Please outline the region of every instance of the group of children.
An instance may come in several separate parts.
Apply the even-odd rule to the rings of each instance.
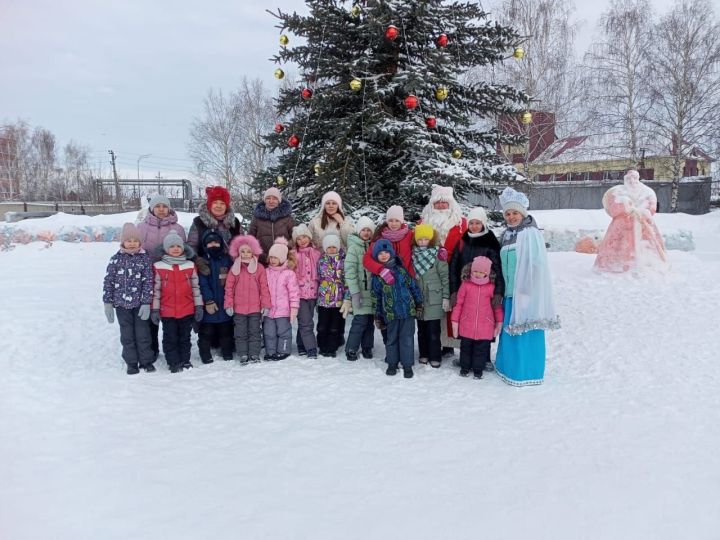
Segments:
[[[150,323],[163,326],[163,350],[171,373],[190,368],[191,330],[196,329],[201,362],[213,363],[211,347],[218,345],[225,361],[237,355],[241,364],[259,362],[264,341],[264,360],[283,360],[292,353],[292,324],[297,323],[296,345],[299,355],[334,357],[344,344],[347,361],[373,357],[375,328],[381,329],[386,353],[387,375],[396,375],[401,366],[405,378],[413,377],[415,329],[417,323],[419,360],[437,369],[442,364],[441,327],[450,318],[453,336],[460,339],[460,375],[480,378],[490,359],[490,344],[501,331],[504,314],[497,293],[499,252],[475,256],[474,238],[484,233],[472,233],[455,250],[451,262],[431,225],[423,223],[409,228],[402,207],[392,205],[379,227],[366,217],[360,218],[345,240],[331,231],[322,236],[320,246],[307,224],[293,227],[291,243],[280,236],[265,253],[256,237],[239,233],[228,241],[215,229],[204,230],[198,246],[204,256],[203,271],[199,273],[195,252],[174,230],[165,236],[156,262],[143,248],[139,229],[129,222],[123,226],[120,250],[111,258],[104,283],[105,312],[110,323],[117,316],[127,374],[153,370],[158,351],[152,349]],[[354,315],[346,341],[344,324],[350,312]],[[459,284],[452,272],[461,272]]]

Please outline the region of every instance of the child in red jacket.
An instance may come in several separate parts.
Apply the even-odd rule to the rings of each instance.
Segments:
[[[481,379],[486,362],[490,362],[490,346],[492,339],[500,333],[504,315],[502,305],[492,306],[492,299],[495,287],[490,278],[492,263],[489,258],[482,256],[474,257],[471,267],[469,279],[463,281],[458,292],[457,302],[452,312],[452,322],[453,336],[461,339],[460,356],[460,376],[467,377],[472,368],[475,379]]]
[[[171,372],[175,373],[193,367],[190,361],[191,342],[190,338],[193,322],[202,320],[204,311],[198,276],[193,262],[188,259],[185,242],[174,230],[168,234],[163,241],[164,256],[153,265],[154,279],[151,319],[157,325],[162,319],[163,333],[163,351]]]

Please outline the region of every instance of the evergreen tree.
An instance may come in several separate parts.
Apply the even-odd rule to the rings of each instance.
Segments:
[[[292,62],[301,68],[302,85],[289,85],[278,94],[277,111],[283,129],[267,136],[269,148],[280,152],[277,165],[268,169],[255,180],[257,192],[273,184],[283,187],[301,214],[315,210],[323,193],[331,189],[338,191],[350,209],[381,212],[392,204],[402,204],[409,215],[426,203],[433,183],[453,186],[459,197],[488,183],[516,180],[516,170],[495,153],[499,144],[520,144],[521,138],[500,132],[494,127],[499,114],[516,114],[524,109],[528,97],[513,87],[484,82],[470,86],[460,82],[468,68],[501,62],[521,40],[514,30],[488,20],[488,15],[474,2],[368,0],[353,4],[339,0],[306,0],[311,13],[307,16],[277,12],[278,26],[289,43],[272,59],[281,66]],[[288,141],[294,135],[300,144],[293,148]],[[296,44],[293,35],[304,39],[304,43]],[[412,108],[412,96],[417,97],[417,106]],[[482,131],[481,122],[491,127]]]

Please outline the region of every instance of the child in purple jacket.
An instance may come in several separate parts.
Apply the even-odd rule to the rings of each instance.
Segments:
[[[327,357],[335,357],[338,349],[344,342],[345,319],[341,310],[343,303],[346,298],[344,273],[344,264],[345,254],[343,250],[340,237],[335,234],[327,234],[322,238],[323,253],[318,262],[318,304],[317,343],[321,355]]]
[[[154,365],[155,355],[151,347],[151,339],[149,323],[151,297],[152,293],[152,270],[149,256],[141,246],[140,233],[133,223],[125,223],[122,230],[120,250],[110,259],[103,285],[103,298],[105,313],[108,323],[113,324],[116,315],[120,328],[120,338],[122,346],[122,356],[127,365],[127,375],[137,374],[141,368],[148,372],[156,371]]]

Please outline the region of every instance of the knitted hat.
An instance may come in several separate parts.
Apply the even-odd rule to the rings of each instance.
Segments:
[[[379,253],[384,251],[390,253],[391,258],[395,257],[396,253],[390,241],[384,239],[380,239],[374,244],[372,253],[373,259],[377,261]]]
[[[369,218],[365,216],[363,216],[358,219],[355,226],[355,230],[358,234],[364,229],[369,228],[373,233],[376,227],[374,222]]]
[[[482,256],[478,256],[473,259],[471,268],[471,279],[473,283],[480,284],[484,284],[489,282],[489,275],[491,270],[492,264],[491,260],[489,258]],[[488,275],[484,278],[475,278],[472,273],[477,271],[483,272]]]
[[[141,236],[139,231],[137,227],[132,223],[124,223],[122,230],[120,240],[122,245],[125,241],[134,239],[140,241],[141,241]]]
[[[322,241],[323,251],[327,251],[328,247],[335,247],[339,250],[342,244],[340,238],[335,234],[325,234]]]
[[[213,201],[220,200],[224,202],[229,209],[230,205],[230,194],[227,189],[221,186],[213,186],[209,187],[206,187],[207,203],[207,207],[210,211]]]
[[[163,248],[166,253],[171,247],[175,246],[179,246],[183,248],[185,244],[181,237],[174,231],[169,232],[163,241]]]
[[[163,195],[157,194],[150,199],[148,208],[151,212],[158,204],[162,204],[168,207],[168,208],[172,208],[171,204],[168,198]]]
[[[475,207],[470,210],[467,216],[467,221],[477,220],[481,222],[485,228],[486,227],[488,218],[485,209],[482,207]]]
[[[267,197],[272,196],[277,198],[279,202],[282,201],[282,195],[279,189],[275,187],[270,187],[265,191],[263,197],[264,201]]]
[[[202,244],[204,248],[211,242],[220,242],[221,247],[225,245],[222,237],[219,233],[214,230],[209,230],[202,236]]]
[[[390,219],[396,219],[403,223],[405,222],[404,211],[402,207],[398,205],[392,205],[386,212],[386,221]]]
[[[287,261],[288,255],[288,241],[283,237],[279,237],[275,239],[275,243],[271,247],[268,253],[268,257],[275,257],[279,259],[281,265]]]
[[[432,240],[434,235],[434,231],[431,225],[427,224],[420,224],[415,227],[414,236],[416,241],[423,238],[427,239]]]
[[[334,191],[329,191],[324,194],[322,198],[321,205],[324,210],[325,203],[329,200],[333,200],[337,203],[340,210],[342,210],[342,199],[338,193]]]
[[[249,246],[254,256],[260,256],[263,252],[258,240],[254,236],[246,235],[240,235],[235,237],[230,241],[229,252],[230,256],[236,260],[239,256],[240,248],[243,246]]]
[[[292,237],[293,241],[296,241],[298,237],[302,236],[306,236],[312,239],[312,234],[309,228],[306,224],[301,224],[294,227],[292,231]]]
[[[519,192],[508,186],[504,189],[499,198],[503,211],[510,210],[515,210],[522,214],[525,218],[528,215],[529,199],[524,193]]]

